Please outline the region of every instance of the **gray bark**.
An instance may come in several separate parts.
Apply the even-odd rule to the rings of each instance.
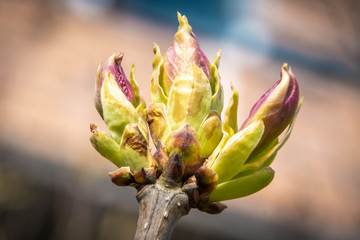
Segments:
[[[158,181],[156,184],[148,185],[143,188],[137,195],[137,199],[139,203],[139,217],[138,219],[135,240],[165,240],[170,239],[176,221],[183,216],[188,214],[190,210],[188,195],[181,190],[180,186],[169,185],[162,181]]]

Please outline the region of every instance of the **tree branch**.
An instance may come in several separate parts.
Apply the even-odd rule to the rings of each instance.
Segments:
[[[137,199],[140,205],[139,208],[139,216],[137,224],[137,228],[135,236],[135,240],[166,240],[170,238],[175,222],[183,216],[188,214],[190,210],[189,202],[189,198],[187,194],[183,192],[179,186],[172,186],[167,184],[163,181],[158,181],[156,184],[148,185],[143,188],[137,195]]]

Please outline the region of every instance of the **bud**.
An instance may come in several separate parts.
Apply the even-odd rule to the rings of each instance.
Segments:
[[[188,195],[191,208],[192,207],[196,207],[200,200],[200,194],[199,196],[198,185],[195,176],[192,176],[185,182],[182,188],[183,191]]]
[[[203,204],[199,204],[198,209],[201,211],[211,214],[218,214],[220,213],[228,207],[226,205],[219,202],[208,202],[210,203]]]
[[[165,167],[162,176],[166,183],[167,184],[174,186],[179,185],[181,185],[182,179],[184,175],[185,170],[184,163],[182,158],[182,154],[178,152],[174,152],[170,155],[168,163]]]
[[[178,13],[179,27],[172,44],[162,57],[159,47],[154,43],[153,71],[150,90],[151,104],[147,110],[134,76],[134,65],[131,69],[129,81],[121,65],[123,54],[114,54],[105,63],[100,65],[98,70],[95,91],[95,106],[106,124],[109,134],[99,130],[95,124],[91,125],[91,142],[99,153],[117,165],[119,169],[110,173],[112,181],[119,186],[131,185],[139,190],[149,184],[169,188],[181,188],[188,196],[190,206],[209,213],[219,213],[227,207],[218,201],[248,196],[267,186],[274,178],[274,171],[269,167],[279,150],[289,137],[302,102],[299,98],[299,88],[295,77],[285,63],[281,70],[281,79],[258,100],[251,110],[249,116],[238,131],[237,114],[239,94],[231,84],[232,94],[222,122],[221,117],[224,94],[218,71],[221,54],[220,49],[211,64],[201,49],[198,42],[186,17]],[[149,149],[149,130],[157,151],[152,155]]]
[[[155,183],[156,179],[156,170],[154,167],[150,167],[148,168],[142,168],[134,171],[134,174],[133,174],[135,182],[142,185],[147,184],[151,184]]]
[[[288,72],[288,66],[285,62],[281,70],[281,79],[260,98],[252,108],[249,116],[240,128],[243,129],[250,124],[260,119],[264,122],[265,130],[261,140],[259,144],[259,148],[268,144],[275,138],[280,135],[283,130],[287,127],[294,117],[299,101],[299,88],[296,79],[290,69]]]
[[[211,111],[208,115],[207,117],[200,126],[198,132],[199,139],[201,152],[199,153],[203,157],[209,157],[221,140],[223,135],[222,129],[222,125],[220,117],[215,111]]]
[[[116,166],[121,167],[125,166],[126,164],[123,157],[120,152],[120,147],[118,143],[107,133],[99,130],[97,125],[95,124],[91,124],[90,127],[92,134],[90,138],[91,143],[96,150],[104,157],[113,162]]]
[[[210,65],[209,61],[199,46],[198,42],[186,17],[178,13],[179,27],[174,37],[174,41],[162,58],[159,47],[154,43],[154,50],[155,56],[153,62],[153,73],[151,83],[151,101],[154,103],[164,103],[166,106],[166,114],[172,130],[175,130],[187,123],[188,123],[197,131],[200,125],[208,114],[210,110],[214,110],[220,115],[222,110],[223,102],[223,90],[217,70],[219,66],[220,55],[221,51],[218,52],[213,63]]]
[[[178,12],[178,20],[180,25],[177,32],[174,37],[174,41],[167,51],[164,56],[164,87],[165,93],[169,94],[171,88],[177,76],[183,74],[187,74],[191,71],[191,67],[194,65],[198,66],[206,76],[210,80],[210,64],[207,58],[200,48],[197,39],[192,31],[192,27],[188,23],[186,16],[182,16]]]
[[[161,173],[165,168],[168,163],[169,159],[166,148],[164,147],[162,143],[158,143],[158,144],[156,147],[157,149],[153,156],[154,161],[156,162],[157,168]]]
[[[269,143],[264,147],[255,150],[249,157],[245,164],[242,166],[240,172],[233,178],[237,178],[254,173],[255,172],[262,168],[268,167],[272,163],[275,158],[277,153],[289,138],[295,123],[296,117],[300,109],[302,104],[303,98],[301,98],[297,107],[297,109],[294,117],[290,123],[285,133],[280,137],[276,138]]]
[[[210,168],[206,166],[202,166],[195,172],[196,182],[197,180],[198,189],[201,194],[205,192],[206,193],[210,192],[214,189],[216,185],[218,180],[218,176],[216,172]]]
[[[146,109],[145,103],[140,94],[139,89],[134,76],[134,66],[132,66],[130,74],[130,82],[127,78],[121,66],[121,62],[124,54],[119,53],[111,56],[104,64],[100,65],[97,76],[95,91],[95,105],[102,118],[103,118],[112,137],[119,143],[124,130],[127,124],[132,123],[138,123],[141,125],[141,129],[145,134],[147,139],[147,129],[143,128],[143,123],[146,116],[142,112],[145,107]]]
[[[125,186],[129,185],[134,182],[134,178],[133,175],[130,170],[130,167],[122,167],[114,171],[109,173],[110,177],[112,182],[119,186]]]
[[[123,57],[123,53],[116,53],[111,56],[104,64],[100,64],[97,75],[97,78],[95,88],[95,104],[96,108],[101,116],[103,117],[103,108],[101,98],[101,91],[102,87],[105,77],[110,73],[114,78],[119,88],[130,102],[133,104],[135,101],[135,96],[134,91],[130,83],[125,74],[121,64]]]
[[[174,131],[170,134],[165,142],[165,146],[171,156],[175,152],[180,153],[184,162],[185,170],[185,176],[187,176],[195,173],[195,172],[201,165],[203,161],[200,157],[200,147],[198,137],[196,131],[188,124],[186,124],[179,129]]]

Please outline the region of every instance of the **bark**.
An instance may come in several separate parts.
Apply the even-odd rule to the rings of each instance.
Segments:
[[[137,228],[135,236],[135,240],[165,240],[170,239],[173,228],[177,220],[181,218],[182,216],[187,215],[190,210],[188,195],[181,190],[180,186],[169,185],[162,181],[158,181],[156,184],[148,185],[143,188],[137,195],[137,199],[139,203],[139,216],[137,224]]]

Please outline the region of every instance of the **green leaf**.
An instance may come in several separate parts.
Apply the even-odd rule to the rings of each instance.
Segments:
[[[119,167],[126,166],[126,164],[120,152],[120,146],[110,135],[103,131],[94,130],[90,138],[91,143],[93,146],[101,155],[109,160],[117,166]]]
[[[138,115],[135,108],[129,100],[126,97],[120,89],[115,81],[114,76],[110,73],[104,78],[103,86],[101,92],[101,100],[103,107],[103,112],[104,120],[109,131],[116,142],[120,143],[121,137],[125,128],[127,124],[132,123],[138,123]]]
[[[219,178],[218,182],[221,183],[229,180],[233,178],[240,170],[242,166],[246,161],[251,153],[259,142],[264,131],[264,123],[260,120],[253,123],[241,131],[232,136],[227,142],[217,158],[210,167],[218,174]]]
[[[194,172],[200,166],[203,161],[200,157],[200,146],[197,133],[188,123],[178,129],[170,133],[165,141],[164,145],[168,151],[169,156],[175,152],[180,153],[186,169],[191,168],[191,171]]]
[[[155,55],[153,59],[152,64],[154,70],[158,68],[163,59],[161,54],[159,46],[155,43],[153,43],[153,51]]]
[[[144,100],[142,98],[139,88],[139,86],[135,79],[135,72],[134,74],[135,69],[135,65],[132,65],[130,72],[130,82],[134,91],[135,101],[134,106],[139,112],[138,108],[140,107],[142,109],[146,108],[146,104]]]
[[[175,130],[187,123],[188,123],[197,131],[200,125],[210,110],[211,98],[211,92],[209,80],[201,69],[194,64],[188,74],[184,74],[177,76],[171,89],[167,106],[167,116],[172,130]]]
[[[232,84],[231,85],[232,95],[229,102],[229,105],[225,112],[225,116],[223,124],[223,131],[225,131],[231,136],[238,131],[237,120],[237,115],[238,103],[239,95],[238,91],[234,88]]]
[[[220,184],[215,188],[213,192],[211,192],[209,202],[215,202],[227,200],[244,197],[252,194],[266,187],[273,179],[274,175],[274,171],[269,167],[261,170],[253,174],[240,178],[225,182]]]
[[[120,147],[120,152],[125,162],[125,166],[129,166],[132,172],[139,169],[144,168],[148,168],[150,164],[148,157],[148,144],[145,137],[142,134],[138,126],[134,124],[130,125],[129,123],[125,129],[121,140]]]
[[[220,116],[215,112],[210,112],[208,116],[203,122],[200,127],[198,131],[199,140],[200,144],[201,151],[200,155],[204,157],[206,157],[210,156],[221,140],[223,135]]]
[[[162,103],[152,103],[149,107],[147,119],[151,135],[155,145],[157,147],[160,140],[163,144],[171,131],[170,126],[167,119],[166,112],[166,108],[164,104]]]
[[[162,56],[161,56],[159,47],[154,42],[154,51],[155,55],[153,61],[153,70],[151,82],[150,91],[151,102],[154,103],[162,103],[167,104],[168,98],[163,87],[164,66],[164,62]]]
[[[230,136],[225,132],[223,132],[223,134],[222,138],[220,142],[214,150],[208,159],[207,166],[211,167],[215,162],[225,145],[226,143],[230,138]]]
[[[219,50],[213,62],[210,67],[211,76],[210,79],[212,93],[211,100],[211,105],[210,109],[215,111],[220,115],[222,111],[223,107],[223,101],[224,97],[223,88],[220,81],[220,75],[218,74],[218,70],[221,52],[221,50]]]
[[[277,147],[279,144],[278,138],[276,138],[264,149],[260,152],[257,152],[256,149],[254,151],[249,157],[245,164],[242,166],[239,172],[234,178],[234,179],[246,175],[250,174],[259,170],[263,166],[264,162],[268,160],[269,159],[273,160],[276,155],[276,151],[274,154],[274,151]]]

